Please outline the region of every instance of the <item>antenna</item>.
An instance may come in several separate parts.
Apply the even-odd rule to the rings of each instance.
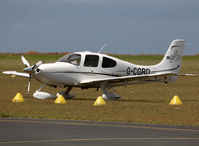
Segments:
[[[103,46],[98,52],[99,54],[107,45],[107,44],[106,42]]]

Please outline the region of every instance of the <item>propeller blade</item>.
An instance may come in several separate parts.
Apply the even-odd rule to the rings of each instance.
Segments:
[[[30,65],[28,61],[27,61],[23,55],[21,55],[21,59],[23,63],[26,67],[30,67]]]
[[[44,61],[42,60],[40,61],[39,61],[34,65],[37,67],[38,67],[42,64],[43,64]]]
[[[28,84],[27,95],[29,95],[30,91],[31,82],[31,78],[29,78]],[[30,76],[31,76],[31,75],[30,74]]]
[[[43,64],[44,61],[40,60],[42,61],[38,61],[32,68],[33,69],[37,68],[42,64]]]

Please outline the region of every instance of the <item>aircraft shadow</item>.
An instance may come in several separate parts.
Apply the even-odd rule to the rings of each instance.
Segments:
[[[115,100],[112,102],[138,102],[151,103],[163,103],[166,101],[162,100],[154,101],[156,100],[152,101],[154,100],[150,100],[136,99],[118,99],[120,100]],[[75,98],[71,100],[76,100],[89,101],[94,101],[97,99],[87,99],[79,98]]]

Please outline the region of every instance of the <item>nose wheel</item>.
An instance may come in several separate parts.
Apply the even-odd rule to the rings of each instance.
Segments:
[[[40,91],[44,88],[45,84],[43,84],[40,86],[41,87],[37,89],[33,95],[34,98],[39,99],[43,99],[41,100],[46,99],[55,98],[57,97],[53,94],[51,94],[46,92],[42,92]]]

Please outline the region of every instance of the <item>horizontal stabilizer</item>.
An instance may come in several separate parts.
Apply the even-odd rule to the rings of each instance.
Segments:
[[[29,78],[31,76],[27,73],[22,73],[14,71],[5,71],[1,73],[4,73],[2,74],[14,75],[18,76],[25,77]]]
[[[199,76],[199,74],[178,74],[178,76]]]

